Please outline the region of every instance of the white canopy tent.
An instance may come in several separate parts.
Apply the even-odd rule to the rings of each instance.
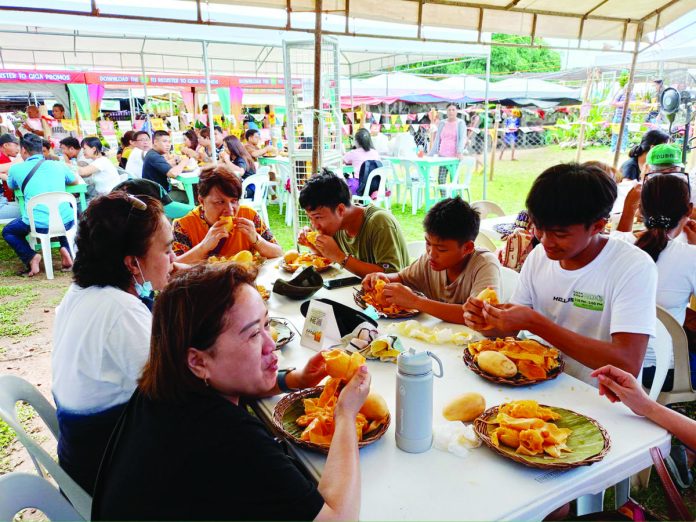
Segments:
[[[490,89],[490,96],[493,98],[505,99],[526,98],[549,99],[557,99],[564,98],[579,99],[581,96],[580,89],[573,89],[547,81],[531,78],[509,78],[499,82],[492,83]]]

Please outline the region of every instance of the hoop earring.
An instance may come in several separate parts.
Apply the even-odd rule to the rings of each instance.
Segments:
[[[208,378],[206,375],[204,378],[204,383],[206,387],[207,387],[211,386],[209,384]]]

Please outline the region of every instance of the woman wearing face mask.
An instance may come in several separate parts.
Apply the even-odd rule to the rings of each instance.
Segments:
[[[360,479],[358,443],[354,420],[369,391],[370,377],[364,365],[341,391],[334,411],[335,431],[319,485],[309,482],[258,419],[248,413],[243,401],[280,393],[281,387],[300,389],[316,385],[327,374],[322,354],[315,354],[304,368],[279,374],[275,343],[270,336],[268,310],[254,286],[255,272],[233,264],[198,265],[174,278],[158,298],[154,312],[150,356],[135,391],[115,429],[102,461],[94,496],[92,520],[358,520],[360,508]]]
[[[250,207],[238,204],[241,196],[242,184],[238,176],[228,171],[224,165],[205,169],[200,175],[198,187],[198,195],[199,205],[182,218],[174,220],[174,251],[179,262],[191,264],[205,260],[212,256],[231,257],[243,250],[257,252],[262,256],[268,258],[279,257],[283,252],[267,225],[256,211]]]
[[[164,289],[173,268],[172,231],[159,202],[144,196],[136,198],[120,191],[92,200],[79,222],[76,241],[78,251],[73,268],[74,281],[56,311],[52,357],[52,390],[56,405],[60,430],[58,453],[60,464],[76,482],[91,495],[102,454],[115,423],[136,386],[136,381],[147,359],[151,330],[151,308],[154,292]]]

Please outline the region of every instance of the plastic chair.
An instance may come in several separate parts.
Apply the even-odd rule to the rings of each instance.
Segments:
[[[0,476],[0,520],[12,521],[22,509],[32,508],[40,510],[52,521],[69,521],[86,520],[70,504],[52,484],[42,477],[25,473],[10,473]]]
[[[387,210],[390,210],[390,203],[389,199],[386,195],[386,189],[387,179],[390,174],[390,169],[383,167],[379,167],[372,170],[368,176],[363,194],[361,195],[353,195],[351,200],[355,203],[360,203],[367,205],[371,203],[377,206],[382,206],[383,203]],[[379,185],[377,191],[377,195],[374,201],[371,197],[370,192],[371,183],[376,176],[379,176]]]
[[[266,204],[266,197],[269,185],[269,178],[268,174],[258,173],[244,179],[242,185],[242,194],[246,194],[246,191],[249,185],[254,185],[255,189],[253,199],[240,199],[240,205],[245,205],[250,207],[257,211],[267,225],[269,223]]]
[[[40,476],[45,477],[44,469],[53,478],[77,512],[86,520],[90,519],[92,499],[24,429],[19,420],[16,410],[16,403],[23,400],[33,407],[57,440],[59,436],[59,427],[55,409],[37,389],[25,380],[13,375],[0,375],[0,416],[15,432],[18,439],[27,450]]]
[[[73,195],[66,192],[47,192],[31,198],[27,203],[27,211],[30,227],[30,246],[34,248],[36,239],[40,240],[47,279],[54,279],[51,252],[51,237],[64,236],[68,239],[69,253],[74,259],[75,245],[75,238],[77,227],[77,203]],[[49,215],[48,232],[44,233],[37,233],[34,217],[34,209],[39,205],[47,207]],[[70,204],[73,211],[73,226],[66,231],[60,212],[60,205],[64,203]]]
[[[400,191],[403,187],[402,214],[405,210],[406,198],[407,193],[410,193],[412,210],[412,215],[416,215],[422,200],[424,201],[425,192],[424,191],[425,185],[420,175],[420,171],[416,163],[410,160],[401,160],[399,165],[403,171],[403,177],[399,178],[400,185],[397,185],[397,191]],[[397,203],[399,197],[397,195]],[[397,177],[395,173],[395,178]]]
[[[496,245],[493,241],[484,231],[480,231],[474,241],[474,244],[479,247],[485,248],[491,252],[495,253],[497,249]]]
[[[414,261],[419,258],[422,254],[426,252],[426,241],[415,241],[407,243],[407,250],[410,260]]]
[[[451,183],[439,184],[437,188],[444,193],[448,197],[454,197],[458,191],[464,196],[464,192],[466,192],[467,201],[470,201],[470,186],[473,174],[476,164],[475,158],[469,157],[465,157],[460,160],[456,173],[456,181],[452,179]]]
[[[656,400],[663,405],[681,402],[687,402],[696,400],[696,391],[692,388],[690,370],[688,341],[682,325],[662,307],[658,306],[657,313],[658,325],[661,324],[667,331],[671,339],[671,343],[674,356],[674,382],[672,391],[660,392]]]
[[[268,206],[270,197],[276,193],[278,185],[278,180],[272,181],[270,178],[271,167],[267,165],[263,165],[256,168],[256,175],[269,175],[269,180],[266,191],[266,202]]]
[[[500,301],[504,303],[509,302],[517,287],[520,278],[520,274],[514,270],[507,267],[500,267],[501,285],[501,292]]]
[[[482,200],[471,203],[471,207],[479,211],[480,217],[481,219],[485,219],[491,214],[502,217],[505,216],[503,209],[497,204],[491,201]]]

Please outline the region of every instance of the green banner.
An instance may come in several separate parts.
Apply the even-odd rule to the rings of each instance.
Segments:
[[[231,115],[231,103],[230,90],[228,87],[216,88],[218,96],[221,109],[224,115]]]
[[[88,90],[88,86],[85,84],[68,84],[68,88],[71,99],[75,104],[80,118],[84,120],[92,120]]]

